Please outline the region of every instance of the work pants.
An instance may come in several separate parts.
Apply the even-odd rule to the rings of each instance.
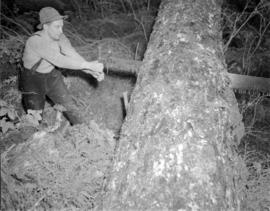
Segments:
[[[35,110],[43,110],[45,105],[46,96],[51,99],[54,104],[59,104],[65,107],[66,111],[64,111],[64,115],[65,115],[72,125],[79,124],[84,122],[83,117],[78,109],[78,107],[75,103],[66,86],[64,83],[62,73],[58,70],[54,69],[49,73],[40,73],[32,69],[25,69],[21,71],[20,78],[20,88],[22,92],[22,96],[23,104],[26,110],[30,109]]]

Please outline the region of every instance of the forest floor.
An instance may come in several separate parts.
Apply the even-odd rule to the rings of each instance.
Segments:
[[[115,151],[125,115],[123,96],[130,96],[136,80],[135,76],[107,73],[104,81],[98,83],[90,76],[66,70],[62,70],[65,77],[65,82],[77,103],[81,111],[88,120],[87,124],[70,126],[57,107],[53,107],[50,103],[46,103],[44,114],[44,125],[38,125],[37,121],[39,117],[36,113],[26,114],[21,105],[21,95],[18,90],[17,69],[7,64],[1,64],[0,69],[1,76],[0,95],[0,131],[1,169],[1,207],[9,209],[31,210],[64,209],[90,209],[98,207],[102,202],[102,197],[106,190],[106,184],[109,178]],[[64,30],[74,46],[79,49],[84,49],[83,55],[88,59],[99,59],[111,55],[123,58],[141,60],[143,56],[154,19],[153,14],[148,11],[143,11],[134,16],[134,14],[124,14],[103,18],[80,20],[76,18],[67,23]],[[270,196],[270,187],[260,187],[264,185],[269,185],[270,175],[270,98],[259,94],[236,94],[246,127],[246,134],[239,148],[239,152],[245,159],[250,171],[243,182],[247,182],[250,193],[247,200],[253,202],[246,206],[251,210],[255,210],[260,207],[270,210]],[[17,45],[18,41],[12,37],[8,42],[12,45]]]

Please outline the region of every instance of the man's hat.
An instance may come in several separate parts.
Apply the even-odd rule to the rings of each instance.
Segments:
[[[50,23],[50,22],[62,19],[66,19],[67,17],[68,16],[63,16],[59,14],[59,12],[55,9],[51,7],[45,7],[41,9],[39,13],[40,24],[36,27],[39,29],[42,29],[43,28],[43,24]]]

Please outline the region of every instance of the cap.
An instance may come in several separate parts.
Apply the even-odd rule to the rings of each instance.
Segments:
[[[38,29],[42,29],[43,25],[43,24],[52,22],[53,21],[63,19],[65,19],[69,16],[64,16],[60,15],[58,11],[52,7],[45,7],[41,9],[39,13],[39,17],[40,23],[37,27]]]

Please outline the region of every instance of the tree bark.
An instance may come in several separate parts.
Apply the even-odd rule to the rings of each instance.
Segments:
[[[161,5],[140,72],[138,74],[137,82],[131,97],[129,110],[121,133],[120,142],[111,179],[109,183],[109,194],[105,197],[103,206],[104,210],[235,210],[240,208],[241,196],[237,182],[240,176],[238,167],[241,163],[235,152],[235,148],[243,134],[244,130],[236,100],[231,89],[226,87],[226,71],[222,46],[221,32],[219,26],[221,6],[219,1],[207,0],[163,0]]]

